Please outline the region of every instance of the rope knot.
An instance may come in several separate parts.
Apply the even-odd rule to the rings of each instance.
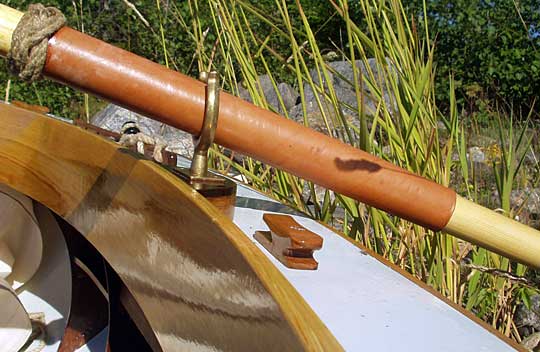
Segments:
[[[48,41],[58,30],[64,26],[66,20],[61,11],[53,7],[46,7],[41,4],[31,4],[28,9],[21,19],[13,33],[12,38],[11,50],[8,55],[8,66],[11,73],[26,81],[34,81],[40,78],[46,60]]]

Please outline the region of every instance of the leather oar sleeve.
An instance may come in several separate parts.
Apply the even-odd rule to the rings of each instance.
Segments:
[[[222,93],[219,118],[216,134],[216,142],[231,149],[247,155],[360,201],[434,230],[443,229],[449,220],[454,208],[456,195],[454,191],[411,173],[355,148],[228,94]],[[50,39],[44,74],[50,78],[102,97],[124,107],[196,135],[202,126],[205,98],[205,87],[203,83],[72,29],[65,27]]]

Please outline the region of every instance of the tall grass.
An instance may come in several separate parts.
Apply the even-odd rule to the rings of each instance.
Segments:
[[[419,33],[413,22],[407,19],[400,0],[360,0],[354,3],[360,8],[369,30],[363,32],[349,17],[350,3],[344,0],[329,0],[343,21],[343,42],[333,49],[352,66],[353,80],[349,83],[356,94],[357,106],[353,119],[346,115],[329,75],[340,75],[333,70],[322,53],[314,34],[318,29],[311,26],[300,1],[295,0],[302,26],[293,27],[287,0],[276,0],[272,19],[249,1],[189,0],[192,16],[204,5],[210,10],[211,25],[204,27],[200,17],[184,18],[178,10],[171,17],[197,40],[197,60],[199,69],[215,68],[220,70],[226,87],[238,95],[242,83],[255,104],[270,109],[259,80],[262,74],[268,75],[286,115],[286,110],[277,86],[280,78],[276,76],[271,62],[280,62],[289,74],[288,78],[300,92],[304,121],[308,125],[308,109],[304,96],[304,88],[309,87],[314,92],[321,122],[327,133],[347,143],[371,152],[404,168],[447,186],[459,178],[458,191],[472,199],[490,190],[482,190],[474,181],[467,155],[467,127],[460,121],[452,82],[448,92],[449,114],[444,115],[437,109],[433,55],[435,48],[427,32]],[[216,147],[213,152],[215,167],[224,170],[237,169],[248,183],[316,218],[340,226],[347,235],[390,260],[432,286],[448,298],[474,312],[507,335],[521,340],[513,319],[517,303],[527,298],[532,288],[507,278],[494,275],[482,267],[524,276],[526,268],[512,263],[507,259],[443,233],[435,233],[328,190],[321,197],[313,184],[249,158],[244,158],[239,163]],[[509,197],[523,161],[523,150],[530,147],[530,137],[523,128],[515,143],[513,129],[508,130],[500,123],[498,127],[503,157],[493,165],[503,211],[511,216]],[[290,44],[290,51],[284,55],[273,49],[269,42],[277,38]],[[254,21],[265,23],[270,33],[258,33],[253,26]],[[365,103],[366,87],[375,103],[374,109]],[[333,216],[337,208],[343,209],[345,214],[338,219]],[[354,63],[358,60],[364,63],[365,73]],[[208,43],[206,34],[210,31],[215,42]],[[374,57],[376,72],[367,62]]]
[[[447,186],[461,174],[462,194],[471,197],[485,192],[470,181],[466,128],[459,118],[453,86],[449,86],[449,114],[444,115],[437,109],[433,55],[435,48],[427,32],[419,33],[413,21],[409,21],[399,0],[376,1],[364,0],[357,1],[367,25],[368,31],[362,31],[349,17],[349,3],[344,0],[329,0],[344,23],[343,43],[333,49],[352,66],[353,80],[349,83],[355,92],[358,107],[353,119],[346,115],[329,75],[339,75],[328,63],[314,35],[318,28],[312,28],[299,0],[295,2],[303,26],[294,28],[286,0],[276,0],[272,19],[249,1],[208,0],[203,3],[211,10],[212,26],[202,29],[200,18],[193,18],[190,30],[197,40],[199,68],[213,67],[221,70],[226,86],[237,95],[242,81],[255,104],[270,109],[259,81],[260,74],[267,74],[285,111],[277,86],[279,80],[269,62],[279,61],[289,72],[289,79],[300,92],[304,121],[308,125],[308,110],[304,96],[304,87],[310,87],[314,92],[321,122],[327,133],[347,143],[371,152],[404,168]],[[512,317],[517,303],[528,298],[530,288],[481,269],[488,268],[524,275],[526,268],[499,256],[443,233],[435,233],[338,194],[326,190],[321,198],[313,184],[248,158],[236,163],[216,148],[214,152],[216,168],[236,168],[250,184],[320,220],[340,226],[347,235],[382,255],[435,288],[448,298],[474,312],[507,335],[521,340]],[[524,129],[516,143],[506,143],[505,128],[499,124],[503,161],[494,165],[503,210],[510,215],[509,196],[523,160],[523,145],[531,146]],[[290,51],[285,55],[274,50],[268,43],[277,38],[290,44]],[[257,33],[253,26],[254,20],[267,24],[270,33]],[[215,43],[207,43],[201,33],[208,30],[214,34]],[[376,103],[374,109],[365,103],[366,87]],[[190,0],[190,7],[199,9],[203,1]],[[344,209],[344,215],[338,219],[333,216],[336,208]],[[364,63],[365,73],[355,63],[357,59]],[[376,72],[367,62],[374,57]],[[178,23],[190,23],[185,18]],[[437,128],[441,122],[445,127]]]

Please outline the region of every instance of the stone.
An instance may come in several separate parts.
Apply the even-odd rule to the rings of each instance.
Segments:
[[[526,153],[525,158],[525,162],[531,165],[537,166],[540,162],[540,155],[532,150],[530,150]]]
[[[320,78],[316,69],[310,70],[310,76],[314,83],[325,90],[326,94],[315,92],[308,82],[304,83],[304,97],[306,113],[306,118],[310,127],[318,131],[336,138],[346,138],[346,132],[343,126],[343,118],[348,125],[353,125],[358,129],[360,128],[359,109],[354,84],[352,63],[348,61],[336,61],[328,63],[328,80],[332,83],[338,103],[338,110],[330,99],[325,96],[329,94],[329,87],[324,76]],[[364,79],[363,92],[363,113],[367,116],[374,116],[379,101],[371,91],[366,82],[368,75],[368,71],[362,60],[358,60],[354,63],[359,70],[360,76]],[[304,113],[300,98],[298,103],[289,110],[289,117],[296,122],[304,123]],[[375,59],[369,59],[368,64],[373,73],[378,86],[383,74],[379,70]],[[388,90],[383,87],[383,98],[388,105],[395,105],[395,98],[388,94]],[[371,124],[368,120],[368,129]],[[395,72],[391,68],[389,72]],[[349,133],[354,133],[349,129]]]
[[[469,141],[470,144],[481,147],[482,148],[486,148],[498,143],[497,139],[490,137],[478,134],[474,134],[470,136]]]
[[[241,86],[240,85],[238,89],[239,93],[239,97],[248,102],[253,103],[253,101],[249,92],[247,89]]]
[[[259,86],[270,108],[283,115],[285,111],[289,111],[292,107],[296,105],[300,96],[298,92],[289,84],[282,82],[277,84],[277,93],[270,79],[269,75],[260,75],[258,79]],[[253,100],[248,90],[241,85],[239,87],[239,96],[246,101],[253,103]],[[279,100],[279,95],[283,101],[284,110]]]
[[[193,139],[190,134],[162,123],[153,120],[113,104],[110,104],[91,118],[91,123],[95,126],[120,133],[123,124],[128,121],[135,121],[139,125],[141,132],[155,138],[162,138],[167,144],[166,150],[173,152],[188,158],[193,157]]]
[[[324,121],[323,115],[316,102],[310,101],[306,103],[306,115],[307,125],[311,128],[317,131],[325,134],[329,134],[328,129]],[[302,105],[298,104],[293,107],[289,112],[289,118],[298,123],[304,125],[304,115]],[[323,109],[327,112],[328,106],[324,106]],[[329,125],[332,126],[332,124]]]
[[[476,146],[472,146],[474,147],[469,148],[468,152],[467,157],[469,161],[477,163],[481,163],[485,162],[485,155],[481,148]]]
[[[528,187],[522,190],[514,190],[511,192],[510,199],[512,207],[520,207],[526,200],[525,209],[531,214],[536,214],[540,215],[540,189],[536,188],[528,188]]]
[[[299,94],[293,87],[286,83],[282,82],[277,84],[277,92],[273,85],[269,75],[262,75],[258,77],[258,82],[261,90],[270,108],[279,113],[283,115],[285,111],[289,111],[296,103],[299,98]],[[280,96],[283,102],[283,106],[281,104],[279,100]],[[248,101],[252,101],[250,96]],[[243,98],[243,94],[241,91],[240,93]],[[244,89],[246,92],[248,91]],[[283,109],[284,105],[285,109]]]
[[[523,339],[522,343],[521,344],[526,350],[536,352],[536,351],[540,351],[540,332],[536,332],[532,334]]]
[[[540,331],[540,294],[535,295],[531,296],[531,300],[530,309],[522,304],[517,308],[514,320],[522,335],[528,335],[532,332],[536,331]]]
[[[540,228],[540,188],[533,188],[525,187],[524,189],[518,190],[512,190],[510,194],[510,209],[514,211],[520,210],[520,213],[514,219],[534,228]],[[493,190],[491,197],[491,202],[494,204],[500,204],[499,194],[497,190]],[[522,204],[523,208],[521,208]],[[526,201],[524,205],[523,204]]]
[[[299,100],[300,96],[298,92],[291,86],[288,84],[283,82],[278,84],[278,90],[281,95],[284,105],[287,111],[289,111],[292,107],[296,105]],[[277,100],[275,106],[279,106]]]
[[[341,110],[343,114],[357,117],[359,109],[355,90],[352,63],[348,61],[335,61],[329,63],[328,78],[334,88],[337,98],[341,105]],[[353,63],[359,69],[358,72],[363,81],[364,107],[364,113],[370,116],[375,114],[379,100],[366,82],[371,81],[369,71],[363,61],[358,60]],[[391,96],[385,86],[383,76],[387,74],[380,71],[376,59],[372,58],[367,60],[369,67],[373,74],[375,80],[374,85],[380,86],[382,81],[383,99],[388,106],[395,106],[395,98]],[[311,69],[310,75],[314,83],[322,87],[328,92],[328,84],[325,82],[325,78],[319,79],[319,74],[316,69]],[[314,91],[307,82],[304,86],[305,97],[306,101],[316,101]],[[392,67],[391,63],[387,60],[389,67],[390,74],[394,74],[395,71]],[[327,101],[322,94],[318,93],[322,101]]]
[[[334,202],[335,200],[335,196],[334,192],[323,187],[313,183],[313,187],[317,201],[321,207],[323,205],[326,193],[327,189],[328,193],[330,202]],[[308,184],[308,182],[306,182],[304,186],[304,188],[302,192],[302,195],[304,199],[308,200],[309,203],[312,203],[316,200],[312,197],[312,193]]]
[[[520,209],[523,204],[523,207],[519,216],[519,221],[520,221],[532,227],[537,228],[540,226],[540,188],[531,188],[527,187],[522,190],[513,190],[510,195],[510,205],[512,209]]]
[[[316,101],[308,101],[306,104],[306,113],[307,125],[312,129],[335,138],[342,139],[346,139],[346,133],[340,118],[333,105],[329,102],[321,101],[321,109]],[[289,118],[298,123],[304,124],[304,116],[302,104],[297,104],[289,112]],[[351,114],[347,114],[347,111],[342,111],[343,117],[349,125],[354,125],[359,130],[359,120],[357,116]],[[356,139],[358,138],[352,129],[348,130]]]
[[[390,145],[386,145],[381,148],[381,150],[382,154],[386,156],[392,156],[392,149]]]
[[[304,97],[307,123],[310,128],[326,134],[339,138],[343,138],[346,133],[343,129],[342,117],[349,124],[353,124],[359,129],[359,111],[354,84],[352,63],[348,61],[335,61],[328,63],[330,68],[328,74],[340,105],[337,111],[333,103],[320,93],[315,93],[308,83],[304,83]],[[304,110],[301,103],[300,95],[294,87],[282,82],[277,84],[277,92],[273,85],[269,75],[260,75],[258,79],[258,84],[270,108],[281,114],[288,112],[289,118],[304,125]],[[379,101],[371,91],[366,82],[369,71],[363,61],[357,60],[354,64],[358,67],[360,76],[364,79],[363,91],[364,105],[364,113],[368,116],[375,114]],[[381,73],[375,59],[370,59],[366,62],[374,76],[377,87],[384,81],[384,76],[389,72]],[[312,68],[310,75],[315,84],[320,85],[328,92],[328,86],[324,78],[320,79],[316,70]],[[389,94],[383,85],[383,98],[387,105],[395,105],[395,98]],[[246,101],[253,102],[248,90],[240,85],[239,90],[239,96]],[[388,60],[390,75],[396,72]],[[283,101],[283,106],[279,103],[278,92]],[[317,100],[319,98],[320,106]]]

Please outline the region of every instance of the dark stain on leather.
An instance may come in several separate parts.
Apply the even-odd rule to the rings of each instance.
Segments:
[[[352,171],[359,170],[366,171],[372,173],[377,172],[383,168],[378,164],[364,159],[353,159],[345,160],[338,157],[333,160],[335,164],[338,169],[346,171]]]

